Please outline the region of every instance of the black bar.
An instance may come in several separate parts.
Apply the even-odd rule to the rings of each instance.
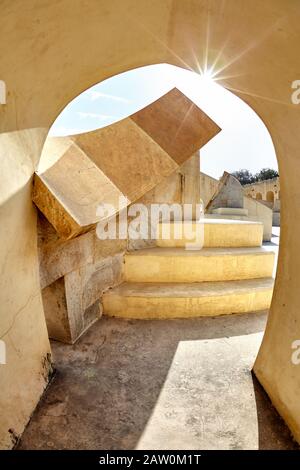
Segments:
[[[162,466],[195,466],[205,468],[213,462],[218,462],[222,464],[226,462],[256,462],[260,461],[273,462],[284,462],[285,466],[289,462],[295,462],[299,464],[300,460],[300,455],[299,451],[218,451],[198,450],[192,451],[157,451],[153,450],[149,451],[120,451],[116,450],[108,451],[103,450],[99,451],[95,450],[91,451],[84,450],[80,451],[29,451],[0,451],[0,468],[5,468],[3,464],[9,464],[20,465],[29,464],[34,466],[36,463],[40,468],[43,463],[47,465],[60,464],[72,464],[79,466],[100,468],[107,468],[132,469]]]

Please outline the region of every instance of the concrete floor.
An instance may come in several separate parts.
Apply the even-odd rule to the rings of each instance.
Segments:
[[[266,318],[266,312],[210,318],[158,321],[125,320],[104,317],[96,324],[72,347],[53,341],[52,346],[57,369],[56,375],[27,428],[19,445],[19,449],[233,449],[294,449],[298,448],[291,438],[287,428],[270,403],[268,398],[250,372],[261,340]]]
[[[34,414],[19,444],[18,449],[299,449],[289,432],[251,371],[264,331],[267,312],[195,319],[154,321],[128,320],[103,317],[73,347],[52,341],[52,346],[57,372],[43,399]],[[279,240],[279,229],[275,229],[272,242],[264,245],[276,250]]]

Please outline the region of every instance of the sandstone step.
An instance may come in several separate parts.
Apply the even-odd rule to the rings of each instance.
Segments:
[[[156,247],[129,252],[125,255],[123,268],[124,280],[130,282],[192,282],[221,281],[271,277],[275,258],[275,253],[266,249],[261,247],[255,248],[210,248],[194,251],[186,250],[183,248],[163,248]]]
[[[209,218],[203,220],[203,225],[194,221],[178,222],[162,222],[158,225],[157,246],[162,247],[185,247],[196,239],[196,234],[204,230],[204,247],[256,247],[261,246],[263,238],[263,224],[259,222],[247,220],[237,220],[217,218]],[[195,234],[194,239],[190,240],[184,235],[184,227],[188,228],[191,233]]]
[[[220,207],[212,210],[212,214],[223,215],[242,216],[248,216],[248,209],[242,208],[222,207]]]
[[[124,283],[118,287],[108,291],[103,297],[103,304],[104,314],[111,316],[140,319],[152,319],[183,318],[203,316],[212,316],[237,313],[244,313],[268,309],[270,305],[273,291],[273,279],[269,278],[223,282],[167,284],[153,283]]]

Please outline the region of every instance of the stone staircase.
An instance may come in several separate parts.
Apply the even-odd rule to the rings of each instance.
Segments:
[[[269,308],[272,296],[273,286],[272,276],[275,258],[275,253],[262,247],[263,227],[260,222],[216,219],[204,219],[204,245],[202,249],[194,250],[186,250],[185,245],[190,242],[182,236],[179,240],[174,237],[177,222],[168,223],[171,236],[166,240],[162,236],[166,223],[159,224],[157,246],[126,253],[124,258],[123,275],[124,282],[117,287],[109,290],[103,295],[103,310],[105,315],[129,318],[148,319],[181,318],[251,312]],[[192,225],[195,231],[197,227],[195,222],[184,222]]]

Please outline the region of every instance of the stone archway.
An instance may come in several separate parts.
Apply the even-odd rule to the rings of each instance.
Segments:
[[[256,199],[258,200],[262,200],[262,194],[259,192],[257,192],[256,195]]]
[[[267,191],[266,196],[266,198],[267,202],[274,203],[274,192],[272,191]]]
[[[1,116],[0,153],[3,166],[1,185],[1,225],[6,228],[1,233],[2,286],[1,303],[4,313],[0,321],[0,338],[7,342],[9,362],[5,367],[1,376],[2,399],[6,410],[1,423],[0,435],[1,447],[8,448],[14,443],[9,428],[17,435],[21,433],[47,382],[50,352],[40,296],[37,271],[36,218],[31,202],[31,177],[39,158],[44,141],[52,122],[69,101],[90,86],[115,74],[144,65],[165,62],[199,71],[206,62],[210,68],[214,65],[220,82],[247,102],[264,121],[272,137],[278,159],[283,193],[282,242],[280,250],[276,284],[266,332],[254,369],[255,373],[279,412],[287,422],[296,438],[300,442],[300,404],[298,398],[300,375],[291,358],[293,342],[300,338],[294,326],[299,323],[300,300],[298,293],[300,265],[298,230],[300,191],[299,187],[300,167],[297,163],[300,107],[291,102],[292,83],[298,78],[300,59],[294,52],[294,44],[300,41],[299,18],[300,4],[281,0],[253,0],[253,8],[249,9],[247,0],[227,0],[220,11],[220,1],[178,0],[155,0],[151,2],[130,0],[107,2],[95,0],[85,3],[66,0],[41,5],[29,0],[24,11],[22,0],[2,4],[0,30],[4,40],[0,42],[1,62],[1,79],[5,81],[7,90],[6,104],[0,107]],[[17,402],[11,398],[11,389],[23,399]],[[295,229],[287,236],[288,227],[292,225]],[[82,16],[90,18],[85,24],[81,22]],[[18,352],[14,348],[13,343],[18,343]]]

